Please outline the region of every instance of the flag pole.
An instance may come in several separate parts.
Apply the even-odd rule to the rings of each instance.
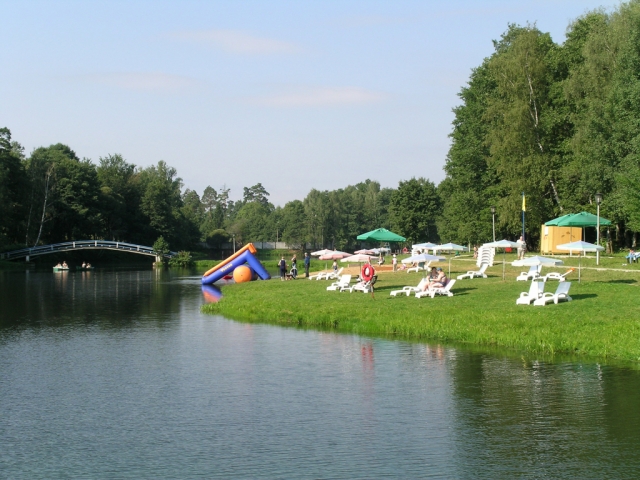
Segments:
[[[526,193],[522,192],[522,233],[523,241],[527,242],[526,241],[525,232],[525,217],[526,205],[525,194]]]

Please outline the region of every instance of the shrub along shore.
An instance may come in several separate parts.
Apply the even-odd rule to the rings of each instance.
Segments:
[[[636,264],[626,267],[622,257],[603,258],[598,270],[592,258],[583,260],[582,282],[578,284],[577,271],[569,275],[572,301],[543,307],[515,305],[520,292],[528,291],[529,282],[514,281],[521,269],[506,265],[507,279],[502,281],[502,266],[500,262],[488,269],[489,279],[458,280],[453,289],[454,297],[418,298],[404,296],[392,297],[388,293],[405,285],[417,285],[423,274],[380,271],[374,298],[370,294],[326,291],[327,281],[309,281],[303,278],[295,281],[262,281],[222,287],[224,296],[220,302],[203,306],[202,311],[240,321],[328,329],[356,334],[394,336],[405,339],[415,339],[496,347],[537,354],[568,354],[586,357],[615,359],[640,362],[640,267]],[[476,267],[469,259],[453,259],[451,278]],[[565,259],[565,266],[543,270],[561,272],[578,263],[575,258]],[[548,281],[545,291],[555,291],[558,281]],[[449,265],[440,265],[447,271]]]

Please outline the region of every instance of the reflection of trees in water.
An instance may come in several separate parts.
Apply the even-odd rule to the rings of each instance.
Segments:
[[[179,311],[180,303],[180,295],[173,290],[181,287],[170,283],[170,272],[161,270],[119,271],[105,271],[72,271],[61,273],[26,273],[24,282],[15,282],[21,276],[14,274],[11,279],[6,275],[0,278],[0,286],[3,290],[3,296],[13,299],[2,317],[0,325],[16,327],[51,326],[61,326],[67,324],[92,324],[97,323],[105,327],[125,326],[143,321],[161,322]]]
[[[451,366],[453,377],[453,398],[457,452],[464,460],[460,464],[471,468],[463,476],[483,476],[477,470],[478,466],[500,465],[509,476],[536,474],[553,478],[567,476],[575,478],[622,478],[611,473],[617,470],[623,476],[631,464],[639,466],[636,451],[640,445],[640,436],[638,427],[640,391],[640,376],[637,371],[626,375],[620,369],[603,369],[597,364],[551,364],[534,361],[503,359],[471,353],[459,352]],[[634,430],[621,426],[627,421],[634,425]],[[621,406],[621,411],[611,408],[612,401]]]

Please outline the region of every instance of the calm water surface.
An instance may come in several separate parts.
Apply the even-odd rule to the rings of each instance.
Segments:
[[[198,312],[204,299],[197,276],[151,271],[98,271],[90,272],[0,272],[0,478],[200,478],[295,479],[454,478],[640,478],[640,374],[635,370],[592,363],[544,362],[531,358],[509,358],[432,345],[240,323]]]

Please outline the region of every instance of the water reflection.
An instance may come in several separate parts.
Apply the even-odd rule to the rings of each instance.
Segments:
[[[96,322],[104,326],[124,326],[147,320],[160,321],[171,317],[179,311],[180,296],[173,293],[169,282],[172,275],[169,271],[161,270],[119,270],[111,271],[101,270],[58,273],[54,274],[39,272],[0,272],[0,279],[3,290],[1,293],[3,313],[0,317],[0,327],[4,325],[19,328],[42,326],[57,326],[80,323],[89,324]]]
[[[203,296],[205,303],[217,303],[222,297],[222,291],[214,285],[202,285],[202,290]]]
[[[95,271],[62,273],[0,273],[0,399],[0,469],[7,478],[56,478],[71,472],[80,477],[181,478],[509,478],[634,478],[640,468],[640,376],[637,371],[591,363],[553,363],[533,359],[491,355],[435,344],[415,343],[235,322],[199,313],[200,304],[219,293],[202,290],[199,277],[167,271]]]

